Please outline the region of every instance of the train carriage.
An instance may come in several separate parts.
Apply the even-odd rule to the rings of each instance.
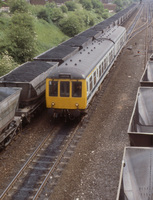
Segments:
[[[126,31],[124,27],[115,26],[105,33],[104,33],[98,38],[78,52],[73,56],[58,67],[54,68],[52,72],[48,77],[46,81],[46,105],[55,115],[59,114],[66,114],[70,116],[76,116],[80,115],[80,112],[84,112],[88,106],[92,98],[108,72],[125,43],[126,39]]]

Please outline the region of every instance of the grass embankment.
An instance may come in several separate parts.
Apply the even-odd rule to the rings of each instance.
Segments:
[[[55,46],[56,46],[64,41],[68,39],[68,36],[64,35],[60,30],[58,27],[53,24],[50,24],[43,20],[37,20],[36,18],[35,23],[35,30],[38,38],[37,39],[37,48],[38,54],[39,54]]]
[[[35,18],[34,22],[35,30],[37,36],[37,40],[36,44],[37,44],[36,48],[36,52],[35,56],[36,56],[46,51],[51,48],[56,46],[69,38],[63,33],[61,31],[58,27],[53,24],[47,22],[43,20]],[[8,45],[10,46],[10,43],[7,37],[8,32],[9,28],[9,24],[11,19],[10,15],[6,13],[2,13],[4,14],[0,16],[0,44],[1,52],[2,50],[5,54],[0,56],[0,76],[1,76],[7,73],[11,70],[20,65],[21,64],[16,63],[11,56],[8,55],[7,51],[5,51],[5,50]]]

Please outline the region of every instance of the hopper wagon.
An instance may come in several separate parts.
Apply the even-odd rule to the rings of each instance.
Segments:
[[[16,116],[22,116],[22,118],[26,118],[28,122],[29,121],[30,121],[31,116],[38,107],[45,102],[45,89],[46,85],[45,82],[46,78],[51,72],[53,68],[57,66],[57,63],[53,62],[52,62],[31,61],[31,62],[24,63],[24,64],[18,67],[9,73],[0,78],[0,87],[17,87],[22,88],[21,94],[19,100],[19,107],[17,111],[16,112]]]
[[[18,88],[0,87],[0,147],[6,146],[8,144],[18,128],[21,122],[21,121],[20,117],[15,117],[15,113],[17,109],[19,100],[19,97],[21,92],[21,88]]]
[[[152,185],[153,179],[152,181],[153,163],[153,148],[147,147],[125,147],[124,152],[121,169],[119,184],[116,200],[147,200],[152,199]]]
[[[140,80],[140,85],[142,86],[149,87],[153,87],[153,55],[151,55],[149,60],[146,65],[146,67],[142,76]]]
[[[135,103],[132,115],[130,121],[128,129],[129,138],[130,140],[130,144],[133,146],[146,146],[148,147],[153,146],[153,88],[149,87],[139,87],[137,94]]]

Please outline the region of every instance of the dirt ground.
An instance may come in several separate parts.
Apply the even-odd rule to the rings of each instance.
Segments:
[[[98,101],[93,114],[90,119],[76,150],[62,174],[62,176],[54,189],[53,193],[44,200],[112,200],[116,199],[117,190],[119,181],[120,171],[124,147],[129,145],[129,140],[127,132],[128,127],[133,108],[140,79],[144,70],[144,64],[145,32],[143,32],[128,43],[119,56],[112,69],[106,78],[108,82],[106,86],[105,80],[102,87],[103,93],[99,92],[100,97],[100,101]],[[44,111],[35,118],[30,125],[23,129],[22,133],[18,135],[15,139],[4,151],[0,152],[0,195],[21,167],[23,163],[22,159],[27,159],[29,155],[38,144],[44,136],[51,128],[47,116],[46,111]]]

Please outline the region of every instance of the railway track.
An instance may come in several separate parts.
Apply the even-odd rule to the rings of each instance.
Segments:
[[[145,66],[147,61],[149,57],[153,52],[152,47],[152,16],[153,8],[152,4],[148,2],[148,4],[144,4],[144,8],[142,5],[140,8],[136,16],[130,25],[127,29],[127,43],[132,39],[137,36],[137,35],[143,31],[146,31],[145,42],[145,57],[144,66]],[[145,18],[143,25],[142,25],[137,28],[137,25],[140,20],[142,15],[144,20]],[[147,17],[144,17],[145,16]]]
[[[140,33],[147,28],[149,23],[148,10],[147,11],[148,7],[145,7],[141,6],[138,13],[137,14],[132,23],[127,29],[127,42],[128,42],[132,39],[138,34]],[[137,25],[140,20],[141,20],[141,16],[143,16],[144,22],[143,25],[139,26]],[[144,16],[145,14],[146,16],[145,18]]]
[[[62,126],[62,128],[58,126],[59,127],[55,127],[46,137],[24,165],[5,190],[0,197],[0,199],[25,199],[23,198],[30,199],[38,199],[41,194],[43,200],[46,195],[41,193],[45,186],[48,180],[51,179],[52,185],[51,191],[56,183],[57,178],[59,177],[64,167],[72,154],[73,153],[77,143],[81,136],[81,133],[77,130],[79,130],[79,125],[75,125],[71,127],[66,127]],[[140,14],[141,16],[141,11]]]
[[[5,190],[0,197],[1,200],[6,199],[33,199],[33,200],[38,198],[46,183],[49,178],[52,177],[53,187],[56,181],[53,179],[58,177],[57,173],[61,173],[65,165],[73,152],[76,145],[80,137],[81,137],[80,132],[77,132],[79,125],[74,124],[67,126],[67,124],[62,124],[60,127],[59,124],[52,129],[36,149],[26,162]]]

